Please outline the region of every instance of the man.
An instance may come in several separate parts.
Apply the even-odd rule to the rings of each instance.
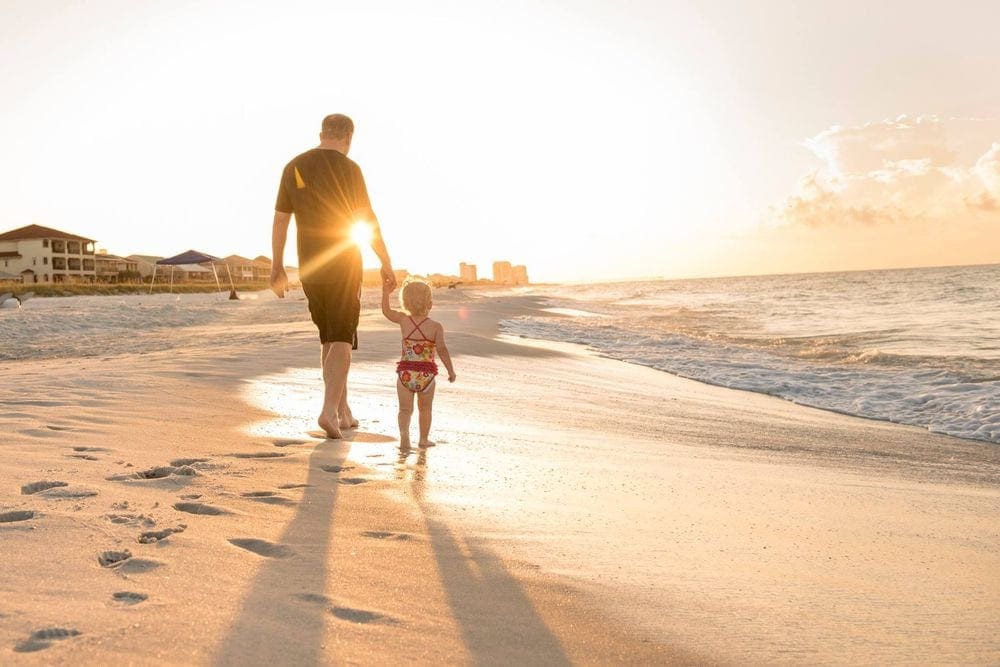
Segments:
[[[361,252],[350,235],[358,223],[370,226],[371,246],[380,260],[382,281],[394,288],[396,281],[376,216],[372,210],[363,176],[359,166],[347,157],[353,136],[354,126],[350,118],[338,113],[323,118],[319,146],[295,157],[284,168],[275,207],[272,234],[273,263],[270,281],[271,289],[282,299],[288,286],[283,257],[289,223],[293,214],[296,220],[300,276],[312,319],[319,329],[321,344],[321,364],[325,387],[323,404],[318,423],[329,438],[342,438],[341,429],[358,426],[347,403],[347,382],[352,350],[357,348],[357,330],[359,319],[362,275]]]

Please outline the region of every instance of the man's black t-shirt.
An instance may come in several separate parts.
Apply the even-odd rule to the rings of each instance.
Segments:
[[[362,173],[357,164],[337,150],[314,148],[293,158],[284,168],[275,206],[276,211],[295,214],[300,277],[305,282],[339,282],[346,275],[360,274],[360,251],[350,238],[351,229],[357,221],[366,221],[377,228],[377,220],[372,210]]]

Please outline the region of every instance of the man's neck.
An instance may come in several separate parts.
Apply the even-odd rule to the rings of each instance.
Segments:
[[[322,139],[318,147],[318,148],[326,150],[334,150],[346,155],[348,150],[347,143],[342,140],[332,140]]]

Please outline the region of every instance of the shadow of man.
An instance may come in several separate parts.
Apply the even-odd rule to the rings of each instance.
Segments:
[[[322,649],[329,611],[324,602],[329,544],[339,478],[324,468],[335,470],[345,462],[351,443],[345,440],[326,440],[316,446],[310,456],[307,483],[295,515],[278,542],[284,548],[264,563],[251,586],[238,615],[216,654],[215,665],[246,665],[319,664],[324,661]]]

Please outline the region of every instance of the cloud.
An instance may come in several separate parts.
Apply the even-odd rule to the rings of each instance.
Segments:
[[[834,126],[805,141],[805,145],[823,164],[802,177],[795,192],[771,213],[777,225],[800,225],[810,227],[869,226],[920,222],[948,224],[985,216],[1000,223],[1000,122],[988,119],[941,119],[932,116],[920,117],[900,117],[858,127]]]

